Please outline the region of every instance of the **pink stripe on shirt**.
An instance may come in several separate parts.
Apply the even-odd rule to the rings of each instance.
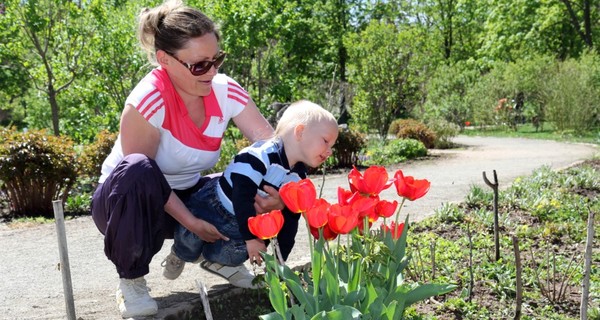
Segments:
[[[160,95],[156,95],[152,100],[148,101],[148,100],[160,90],[156,89],[147,94],[140,102],[136,107],[136,108],[145,118],[147,117],[143,115],[148,111],[150,107],[156,103],[158,99],[162,99]]]

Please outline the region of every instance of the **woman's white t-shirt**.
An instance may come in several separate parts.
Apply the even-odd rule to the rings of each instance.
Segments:
[[[213,78],[211,94],[203,98],[205,107],[205,120],[203,126],[199,128],[195,125],[187,113],[187,109],[173,88],[164,70],[156,68],[138,84],[127,98],[126,103],[135,107],[146,120],[160,131],[160,140],[155,160],[163,173],[171,188],[181,190],[189,188],[196,184],[200,177],[200,172],[212,168],[219,159],[221,141],[230,119],[239,114],[247,104],[249,100],[249,95],[239,84],[229,77],[223,74],[218,74]],[[123,158],[120,134],[111,152],[102,165],[102,172],[99,182],[104,182],[108,176]],[[144,139],[142,135],[138,138]]]

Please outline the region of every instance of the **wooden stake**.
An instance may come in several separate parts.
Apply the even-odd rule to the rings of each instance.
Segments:
[[[514,319],[517,320],[521,319],[522,307],[522,298],[523,294],[522,277],[522,269],[521,262],[519,245],[517,237],[513,235],[512,238],[514,253],[515,257],[516,277],[516,306]]]
[[[472,300],[473,293],[474,287],[474,282],[473,261],[473,245],[471,232],[470,227],[470,222],[467,222],[467,232],[469,243],[469,281],[468,300],[466,301],[471,302]]]
[[[580,320],[587,320],[587,316],[589,296],[590,282],[591,267],[592,255],[592,251],[594,236],[594,217],[595,213],[590,209],[589,209],[587,225],[587,234],[585,251],[584,258],[584,277],[582,287],[582,294],[580,308]]]
[[[63,288],[65,300],[67,316],[67,319],[72,320],[76,320],[72,284],[68,254],[63,208],[61,200],[53,200],[53,206],[58,242],[60,261],[60,268],[62,275]]]
[[[213,320],[212,314],[208,297],[207,290],[205,286],[201,281],[197,280],[196,281],[201,299],[206,320]]]
[[[494,229],[495,251],[495,261],[499,261],[500,257],[499,233],[499,227],[498,204],[498,181],[497,177],[496,170],[493,170],[494,183],[491,183],[488,179],[485,172],[483,172],[483,179],[486,184],[493,189],[494,195],[493,203],[494,217]]]

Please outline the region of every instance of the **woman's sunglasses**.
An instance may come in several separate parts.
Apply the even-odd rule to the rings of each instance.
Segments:
[[[217,69],[222,65],[226,56],[226,52],[220,51],[214,59],[209,61],[201,61],[194,64],[189,64],[181,60],[171,53],[164,51],[169,55],[186,67],[190,71],[193,76],[199,76],[204,74],[208,72],[213,66]]]

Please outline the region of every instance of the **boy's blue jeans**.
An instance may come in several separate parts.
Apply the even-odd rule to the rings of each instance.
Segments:
[[[215,178],[208,182],[197,192],[192,195],[185,203],[188,208],[195,217],[202,219],[214,225],[218,230],[222,234],[229,238],[229,241],[219,240],[213,243],[203,241],[198,236],[179,224],[176,226],[174,234],[174,252],[181,259],[188,262],[196,261],[202,255],[207,261],[216,262],[223,265],[236,266],[241,264],[248,259],[246,243],[239,232],[239,227],[235,216],[227,211],[220,202],[217,193],[217,189],[218,178]]]

